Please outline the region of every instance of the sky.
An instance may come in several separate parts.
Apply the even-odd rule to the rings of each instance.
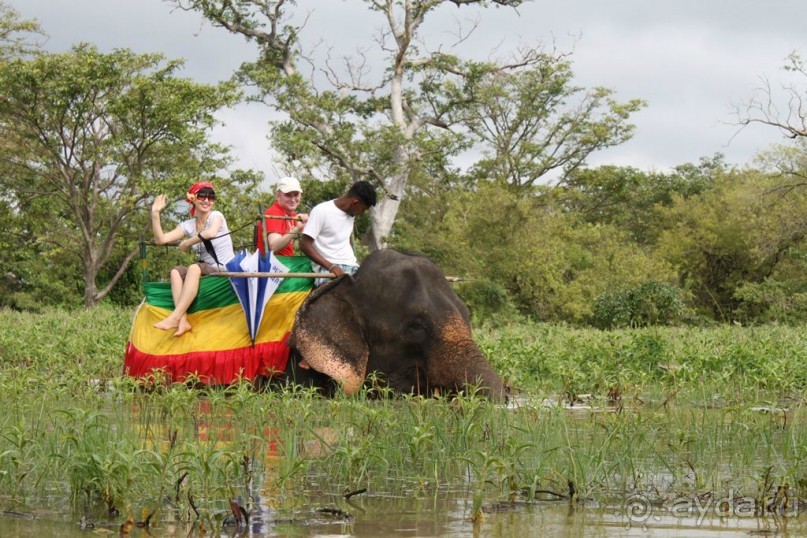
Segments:
[[[661,171],[722,152],[728,164],[748,165],[759,152],[789,140],[774,128],[755,124],[739,130],[735,108],[747,102],[767,80],[775,90],[790,82],[782,68],[789,53],[799,51],[807,57],[807,35],[804,31],[807,3],[800,0],[532,0],[515,10],[503,8],[475,9],[446,5],[424,24],[424,47],[432,50],[455,39],[457,28],[477,25],[476,31],[454,53],[479,59],[502,55],[523,45],[570,52],[576,85],[587,87],[602,86],[615,90],[617,100],[644,99],[648,107],[631,117],[636,129],[632,141],[591,155],[588,166],[609,164]],[[50,52],[64,52],[77,42],[94,43],[102,52],[125,47],[139,53],[161,52],[171,59],[183,58],[186,63],[181,75],[211,84],[228,78],[241,63],[253,60],[258,50],[241,37],[209,25],[196,13],[179,10],[163,0],[4,0],[25,19],[37,19],[49,37],[43,47]],[[372,38],[384,23],[358,0],[298,0],[295,11],[307,19],[301,38],[311,46],[333,50],[335,55],[351,55],[360,47],[373,47]],[[225,125],[215,128],[213,138],[232,147],[237,167],[261,170],[269,183],[286,174],[271,150],[267,137],[271,115],[266,105],[244,104],[221,112],[218,117]]]

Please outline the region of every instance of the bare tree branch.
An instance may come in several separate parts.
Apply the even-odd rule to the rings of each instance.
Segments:
[[[804,95],[807,90],[807,74],[804,61],[797,52],[793,52],[788,57],[783,71],[801,76],[801,87],[794,84],[782,84],[779,89],[783,93],[786,106],[784,113],[777,104],[778,98],[768,78],[762,78],[762,86],[755,91],[755,95],[748,102],[734,107],[740,129],[753,124],[759,124],[776,128],[789,138],[794,139],[807,136],[807,106],[804,101]]]

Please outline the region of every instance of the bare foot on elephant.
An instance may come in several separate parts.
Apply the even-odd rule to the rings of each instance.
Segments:
[[[174,336],[180,336],[186,332],[190,331],[192,327],[184,314],[178,319],[170,314],[167,318],[153,325],[153,327],[162,330],[177,329]]]
[[[176,333],[173,335],[176,337],[181,335],[192,330],[192,327],[187,318],[184,314],[180,319]]]
[[[154,324],[153,327],[162,330],[169,330],[174,328],[178,328],[179,324],[179,319],[174,318],[170,316],[159,322]]]

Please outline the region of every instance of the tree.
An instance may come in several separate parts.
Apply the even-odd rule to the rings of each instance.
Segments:
[[[789,180],[753,170],[728,173],[717,178],[713,188],[686,199],[677,194],[670,207],[656,207],[668,228],[660,234],[657,246],[658,256],[666,259],[675,267],[682,287],[691,293],[694,306],[704,314],[722,321],[733,321],[746,317],[750,311],[738,290],[773,280],[780,280],[783,266],[789,265],[788,273],[793,275],[793,262],[798,262],[799,272],[804,273],[804,265],[801,261],[807,225],[807,190],[789,190]]]
[[[260,58],[240,69],[239,80],[255,89],[254,98],[272,106],[289,118],[274,125],[272,136],[275,149],[285,155],[293,165],[346,181],[369,179],[386,193],[371,213],[370,250],[381,248],[388,239],[411,178],[427,174],[452,174],[450,159],[477,142],[489,145],[500,140],[485,134],[483,123],[498,87],[514,93],[520,84],[549,94],[544,106],[555,107],[577,90],[566,87],[556,90],[540,75],[546,72],[557,73],[564,81],[563,58],[532,48],[522,50],[507,62],[468,62],[442,49],[427,51],[421,38],[424,21],[439,9],[452,6],[519,6],[523,0],[364,0],[364,4],[384,21],[385,27],[377,41],[385,65],[381,75],[369,81],[371,60],[366,52],[344,60],[344,69],[337,69],[330,55],[321,61],[303,54],[300,38],[305,28],[289,24],[288,6],[298,3],[285,0],[172,0],[183,9],[198,10],[214,24],[254,41],[260,48]],[[540,144],[549,143],[563,149],[563,156],[542,170],[578,166],[590,151],[625,139],[630,131],[623,121],[637,105],[604,105],[611,111],[593,122],[594,140],[586,117],[608,100],[608,92],[597,91],[583,103],[577,113],[557,114],[554,125],[543,118],[533,121],[526,116],[547,112],[524,95],[517,111],[525,120],[512,135],[526,137],[517,165],[526,168],[533,157],[542,155]],[[504,159],[508,148],[504,142],[490,152],[495,158]],[[543,173],[541,169],[523,171],[534,182]],[[300,68],[313,65],[312,76],[304,76]],[[565,140],[549,140],[552,132],[558,132]],[[556,123],[572,119],[574,126],[560,126]],[[509,179],[522,172],[510,168]],[[543,156],[551,161],[548,147]],[[506,76],[524,71],[529,74]]]
[[[407,217],[405,227],[413,232],[396,239],[401,247],[421,250],[434,257],[448,274],[470,277],[478,288],[502,286],[520,312],[540,320],[578,322],[585,321],[592,312],[595,299],[607,291],[629,289],[647,282],[673,282],[675,274],[669,264],[644,251],[623,231],[612,225],[586,222],[579,214],[570,213],[557,204],[532,196],[513,197],[510,186],[496,181],[481,181],[472,189],[454,189],[443,192],[444,206],[442,213],[418,214],[423,220],[416,223]]]
[[[620,104],[613,99],[613,91],[605,88],[595,88],[581,96],[576,105],[568,106],[584,89],[571,85],[573,74],[569,62],[562,56],[547,55],[534,65],[526,69],[513,72],[481,69],[483,74],[474,86],[463,91],[474,96],[464,123],[475,138],[481,142],[485,156],[476,163],[472,174],[481,178],[504,180],[517,190],[528,190],[539,182],[546,183],[549,174],[555,182],[563,183],[569,175],[582,166],[592,152],[623,143],[632,137],[634,126],[628,123],[629,116],[645,105],[640,99]]]
[[[12,198],[8,192],[0,192],[0,218],[4,224],[4,232],[0,237],[0,267],[7,268],[0,275],[0,306],[13,306],[28,302],[26,298],[21,296],[25,283],[18,269],[27,262],[28,255],[20,246],[27,244],[20,220],[20,214],[12,210],[11,204]],[[0,64],[36,51],[37,46],[32,37],[43,32],[36,22],[21,20],[18,12],[11,8],[4,2],[0,1]],[[4,139],[0,141],[0,146],[8,147],[10,142]],[[11,271],[12,266],[17,270]],[[59,294],[51,293],[51,296]]]
[[[672,172],[648,172],[629,167],[621,167],[606,165],[591,169],[580,169],[571,174],[560,188],[552,193],[566,209],[589,222],[603,224],[613,224],[627,232],[639,244],[645,246],[652,244],[665,226],[658,212],[653,210],[656,205],[671,206],[674,194],[686,199],[711,188],[716,178],[726,171],[722,154],[717,154],[711,158],[702,158],[698,165],[689,163],[676,166]]]
[[[735,111],[740,125],[744,127],[753,124],[762,124],[777,128],[786,136],[793,139],[807,137],[807,101],[805,101],[805,89],[798,85],[804,83],[803,79],[807,78],[807,64],[798,52],[792,52],[787,58],[783,70],[799,81],[782,85],[781,90],[784,94],[783,98],[779,96],[767,79],[763,79],[763,85],[749,101],[736,107]]]
[[[231,84],[212,86],[198,84],[175,76],[182,62],[166,61],[158,54],[137,55],[125,49],[104,55],[89,45],[78,45],[69,53],[39,55],[30,60],[13,60],[0,66],[0,137],[5,141],[0,151],[0,164],[12,211],[37,210],[46,226],[36,238],[41,251],[59,249],[66,256],[77,256],[82,268],[84,305],[93,306],[103,299],[121,277],[138,251],[134,246],[135,238],[143,232],[145,219],[138,216],[157,192],[184,192],[191,179],[210,174],[229,163],[223,148],[207,143],[206,130],[214,124],[213,113],[220,107],[234,102],[238,95]],[[98,281],[100,274],[108,275],[103,283]],[[119,256],[121,247],[128,254]],[[113,259],[116,267],[107,267]]]
[[[6,61],[10,59],[26,55],[39,50],[38,44],[32,41],[34,35],[44,34],[36,21],[21,20],[18,12],[10,7],[4,2],[0,1],[0,61]]]

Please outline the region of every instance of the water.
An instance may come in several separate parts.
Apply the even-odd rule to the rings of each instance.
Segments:
[[[225,494],[216,492],[214,518],[231,520],[218,533],[187,523],[192,514],[178,513],[164,505],[157,522],[148,529],[135,526],[126,534],[119,532],[123,516],[111,518],[100,512],[89,518],[92,526],[79,524],[83,514],[71,512],[66,486],[54,480],[54,495],[38,502],[47,509],[25,509],[8,497],[0,497],[0,538],[117,536],[175,538],[190,536],[250,537],[311,536],[426,536],[430,537],[593,536],[807,536],[807,506],[783,507],[784,517],[757,517],[755,500],[728,493],[709,496],[693,476],[673,476],[671,469],[696,456],[702,460],[696,469],[709,473],[707,483],[730,486],[777,495],[792,482],[779,477],[804,476],[798,461],[767,476],[775,459],[804,450],[803,414],[782,419],[768,409],[753,409],[735,417],[736,412],[649,412],[626,415],[584,405],[576,405],[560,416],[524,415],[529,419],[571,418],[554,422],[568,431],[567,437],[552,438],[551,428],[533,430],[550,441],[530,456],[547,459],[561,452],[552,447],[569,447],[585,458],[589,447],[603,444],[603,432],[626,435],[607,452],[610,457],[625,457],[637,467],[616,467],[607,473],[591,473],[597,495],[610,497],[599,502],[570,503],[568,499],[482,504],[483,516],[474,522],[473,490],[476,480],[470,470],[466,481],[453,486],[403,480],[387,466],[373,471],[388,478],[377,489],[344,498],[346,484],[334,484],[327,465],[320,466],[292,491],[279,487],[275,433],[260,430],[260,443],[267,443],[265,472]],[[215,447],[228,448],[240,432],[227,405],[223,414],[214,414],[205,400],[194,418],[194,434],[200,439],[215,438],[217,443],[197,445],[207,451],[192,452],[184,464],[207,461]],[[303,449],[309,459],[327,457],[328,447],[339,447],[332,427],[315,428],[316,443]],[[238,527],[225,504],[227,497],[238,494],[249,495],[250,500],[235,499],[250,511],[249,524]],[[147,420],[149,439],[163,440],[160,450],[167,451],[171,430],[160,431],[156,421]],[[112,451],[116,445],[102,445],[103,452],[90,452],[116,463],[127,456]],[[613,488],[636,488],[653,493],[649,498],[628,494],[620,496]],[[565,464],[562,457],[541,472],[541,477],[562,472]],[[494,484],[486,500],[508,494]],[[630,452],[637,439],[645,439],[648,449]],[[674,497],[680,490],[701,492],[698,497]],[[609,463],[598,455],[586,469]],[[555,409],[559,403],[547,400],[539,405]],[[566,475],[560,473],[554,482],[557,489]],[[518,499],[528,498],[523,489],[517,489]],[[630,480],[640,469],[643,480]],[[615,419],[605,421],[586,417]],[[136,424],[139,413],[130,422]]]
[[[605,506],[571,505],[568,501],[506,504],[485,507],[483,520],[476,524],[471,521],[472,508],[469,502],[450,494],[437,498],[402,498],[359,496],[347,502],[340,498],[322,497],[289,514],[280,515],[265,507],[261,513],[253,514],[248,526],[226,525],[218,535],[206,530],[205,536],[236,537],[314,537],[341,536],[496,537],[509,538],[515,536],[685,537],[692,536],[746,537],[755,535],[802,536],[807,532],[807,516],[793,511],[787,518],[755,517],[738,510],[722,518],[717,502],[692,504],[689,511],[673,507],[651,507],[648,512],[632,511],[624,503]],[[77,519],[45,511],[34,514],[0,516],[0,536],[11,538],[85,538],[89,536],[120,535],[119,522],[97,522],[93,528],[81,529]],[[128,535],[133,538],[202,536],[200,530],[181,522],[163,521],[149,529],[133,527]]]

